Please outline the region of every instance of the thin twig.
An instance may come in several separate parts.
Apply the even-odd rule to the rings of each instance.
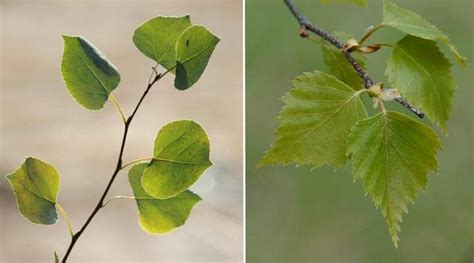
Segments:
[[[315,26],[305,17],[294,3],[293,0],[284,0],[284,2],[287,6],[300,25],[303,29],[308,30],[319,36],[336,47],[341,50],[347,60],[352,66],[358,74],[362,79],[366,88],[370,88],[374,83],[368,74],[356,60],[352,56],[349,52],[342,50],[344,43],[340,41],[330,34],[322,29]],[[398,98],[394,100],[396,101],[416,115],[420,118],[424,118],[424,113],[410,104],[402,98]]]
[[[65,255],[62,260],[62,263],[66,263],[69,256],[71,252],[77,241],[86,229],[92,220],[98,212],[104,205],[104,201],[117,175],[122,167],[122,159],[129,129],[131,123],[133,119],[144,99],[153,85],[171,71],[174,67],[160,74],[156,74],[156,69],[153,69],[152,75],[154,76],[151,82],[149,81],[147,86],[145,90],[134,109],[132,113],[126,120],[124,124],[124,130],[122,140],[118,157],[115,169],[103,193],[96,206],[80,230],[73,235],[69,246]]]

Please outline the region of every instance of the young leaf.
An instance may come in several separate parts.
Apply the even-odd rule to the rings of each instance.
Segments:
[[[275,164],[284,164],[295,163],[317,167],[326,164],[330,164],[336,167],[343,165],[347,158],[345,141],[353,125],[359,120],[368,117],[359,95],[363,90],[357,92],[331,75],[316,71],[298,76],[292,83],[294,87],[283,98],[284,106],[278,118],[281,124],[277,131],[277,139],[262,159],[259,166]]]
[[[101,109],[107,100],[109,95],[117,86],[120,81],[120,76],[115,66],[110,63],[104,55],[89,42],[85,39],[79,36],[71,36],[63,35],[64,43],[64,50],[62,58],[61,70],[63,78],[70,93],[77,102],[88,110],[96,110]]]
[[[55,207],[59,185],[59,175],[55,168],[51,165],[33,157],[28,157],[18,170],[6,176],[15,194],[19,210],[22,215],[32,223],[41,224],[55,224],[58,220],[58,215]]]
[[[184,224],[189,216],[192,209],[201,199],[199,196],[188,190],[184,191],[177,195],[167,199],[157,199],[146,193],[141,184],[143,173],[147,166],[147,163],[141,163],[131,168],[129,172],[129,181],[134,193],[139,213],[139,223],[143,230],[150,234],[161,234],[166,233]]]
[[[407,204],[414,201],[417,192],[426,188],[428,171],[437,171],[436,155],[441,146],[438,137],[431,128],[398,112],[378,113],[372,117],[359,121],[352,129],[348,139],[348,147],[347,152],[352,155],[353,176],[355,180],[361,179],[366,193],[370,195],[376,207],[381,209],[382,213],[386,220],[393,243],[397,247],[399,239],[398,234],[403,214],[407,212]]]
[[[54,255],[55,259],[55,263],[59,263],[60,261],[59,257],[56,252],[55,250]]]
[[[436,42],[411,36],[406,36],[393,47],[391,56],[386,70],[386,74],[391,85],[398,89],[403,96],[414,105],[422,109],[430,119],[440,126],[444,130],[451,111],[452,99],[454,91],[454,81],[451,72],[451,64],[438,49]]]
[[[212,165],[209,159],[209,153],[210,149],[208,137],[200,125],[193,121],[189,120],[182,120],[169,123],[160,130],[155,141],[154,158],[145,171],[142,181],[142,185],[146,192],[152,196],[159,199],[164,199],[172,197],[189,188],[203,173],[206,169]]]
[[[326,70],[333,75],[338,79],[342,81],[355,90],[359,90],[365,88],[363,81],[339,49],[330,44],[326,41],[319,41],[321,45],[321,49]],[[341,32],[337,32],[332,35],[344,42],[352,38],[349,34]],[[352,53],[357,62],[365,69],[365,56],[358,53]]]
[[[407,34],[421,38],[430,40],[434,40],[438,39],[445,44],[446,44],[461,65],[465,66],[467,59],[461,55],[453,44],[449,41],[448,37],[434,26],[415,13],[409,10],[401,8],[392,1],[390,0],[384,0],[383,17],[382,25],[389,26],[399,30]]]
[[[367,0],[320,0],[320,2],[324,4],[333,3],[352,3],[363,7],[367,7]]]
[[[210,57],[220,39],[202,26],[195,25],[185,30],[176,43],[177,65],[176,70],[175,87],[180,90],[184,90],[190,88],[193,84],[197,82],[207,65]]]
[[[141,52],[161,65],[168,70],[176,66],[176,43],[179,37],[187,28],[191,27],[191,23],[189,15],[180,17],[167,17],[159,16],[147,21],[136,29],[133,36],[133,41],[135,45]]]

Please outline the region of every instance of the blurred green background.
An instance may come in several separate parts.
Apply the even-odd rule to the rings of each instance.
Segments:
[[[453,67],[458,86],[454,99],[452,116],[448,124],[448,137],[442,136],[444,148],[439,155],[439,174],[430,175],[427,191],[419,194],[415,205],[411,205],[402,225],[400,249],[393,248],[383,217],[364,193],[360,182],[353,183],[348,165],[338,172],[327,166],[311,171],[309,167],[285,167],[255,168],[258,161],[275,138],[274,132],[279,124],[275,119],[282,105],[280,98],[290,87],[289,81],[302,72],[323,69],[320,48],[313,43],[298,37],[298,25],[281,0],[246,0],[246,86],[247,204],[247,258],[249,263],[256,262],[474,262],[473,169],[473,95],[474,0],[397,0],[399,5],[420,14],[448,35],[470,62],[469,69],[463,70],[457,64]],[[317,0],[295,0],[311,21],[329,31],[345,31],[359,38],[366,28],[381,21],[382,11],[382,1],[369,1],[368,9],[348,4],[321,5]],[[369,74],[377,81],[385,81],[383,73],[390,50],[383,50],[368,57]],[[375,33],[371,42],[395,42],[403,36],[400,32],[387,28]],[[398,105],[391,103],[391,109],[402,110]]]

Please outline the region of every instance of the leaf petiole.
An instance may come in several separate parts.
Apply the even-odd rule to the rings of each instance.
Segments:
[[[71,238],[74,234],[72,227],[71,221],[68,215],[62,206],[58,203],[56,203],[56,207],[65,220],[67,224],[68,230],[71,236]]]
[[[374,26],[369,27],[364,33],[364,34],[360,40],[358,41],[359,45],[363,45],[370,37],[371,35],[383,27],[385,26],[382,24],[380,24],[374,27]]]
[[[144,161],[148,161],[153,159],[153,157],[145,157],[147,158],[142,158],[133,160],[124,164],[123,166],[122,164],[121,170],[128,166]]]
[[[135,197],[133,196],[122,196],[118,195],[120,196],[114,196],[105,201],[103,205],[102,204],[102,208],[106,206],[110,201],[117,199],[135,199]]]
[[[124,113],[123,115],[123,111],[122,111],[120,106],[113,94],[110,94],[110,97],[113,104],[120,115],[123,122],[124,123],[126,123],[126,119]]]

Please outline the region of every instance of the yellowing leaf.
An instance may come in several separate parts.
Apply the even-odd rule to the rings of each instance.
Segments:
[[[411,36],[406,36],[393,47],[392,53],[388,63],[386,74],[391,85],[398,89],[405,99],[423,110],[429,118],[445,130],[447,121],[450,115],[455,84],[451,72],[451,64],[438,49],[436,42]]]
[[[155,141],[154,158],[145,171],[142,181],[143,187],[147,193],[156,198],[160,199],[164,199],[172,197],[189,188],[203,173],[206,169],[212,165],[209,159],[209,153],[210,149],[208,137],[200,125],[193,121],[189,120],[182,120],[169,123],[160,130]]]
[[[188,190],[184,191],[173,197],[166,199],[157,199],[146,193],[141,184],[143,173],[147,166],[147,163],[141,163],[131,168],[129,172],[129,181],[134,193],[139,213],[139,223],[143,230],[150,234],[163,234],[169,232],[178,227],[184,224],[189,216],[192,209],[201,199],[199,196]]]
[[[179,17],[164,17],[162,16],[156,17],[147,21],[136,29],[133,36],[133,41],[135,45],[141,52],[167,69],[175,68],[176,62],[176,43],[181,34],[188,28],[191,27],[191,23],[189,15]]]
[[[357,122],[349,135],[347,152],[352,155],[353,179],[361,179],[366,193],[368,193],[377,208],[380,208],[386,220],[393,243],[396,247],[399,241],[398,234],[403,214],[407,212],[408,203],[413,202],[418,192],[425,189],[429,171],[437,171],[436,155],[441,146],[438,138],[434,131],[424,124],[397,112],[378,113],[372,117]]]
[[[115,66],[109,62],[105,56],[89,42],[85,39],[79,36],[69,36],[63,35],[64,43],[64,49],[61,66],[62,76],[70,93],[77,102],[88,110],[96,110],[101,109],[107,100],[110,93],[116,88],[120,81],[120,76]]]
[[[382,25],[393,27],[407,34],[421,38],[431,40],[439,40],[448,46],[448,47],[461,65],[466,66],[467,59],[461,55],[453,44],[449,41],[448,37],[434,26],[417,14],[409,10],[401,8],[392,1],[390,0],[384,0],[383,17]]]
[[[343,165],[347,159],[345,142],[351,128],[358,120],[368,117],[358,94],[366,90],[356,91],[334,77],[321,72],[316,71],[299,76],[292,82],[293,88],[283,98],[284,106],[278,118],[281,124],[277,131],[277,138],[260,162],[259,166],[275,164],[288,164],[293,163],[317,167],[325,164],[329,164],[338,167]]]
[[[18,207],[21,214],[31,222],[38,224],[55,224],[58,220],[58,215],[55,207],[59,185],[59,175],[55,168],[51,165],[33,157],[28,157],[18,170],[8,175],[7,178],[11,185],[15,193]]]

